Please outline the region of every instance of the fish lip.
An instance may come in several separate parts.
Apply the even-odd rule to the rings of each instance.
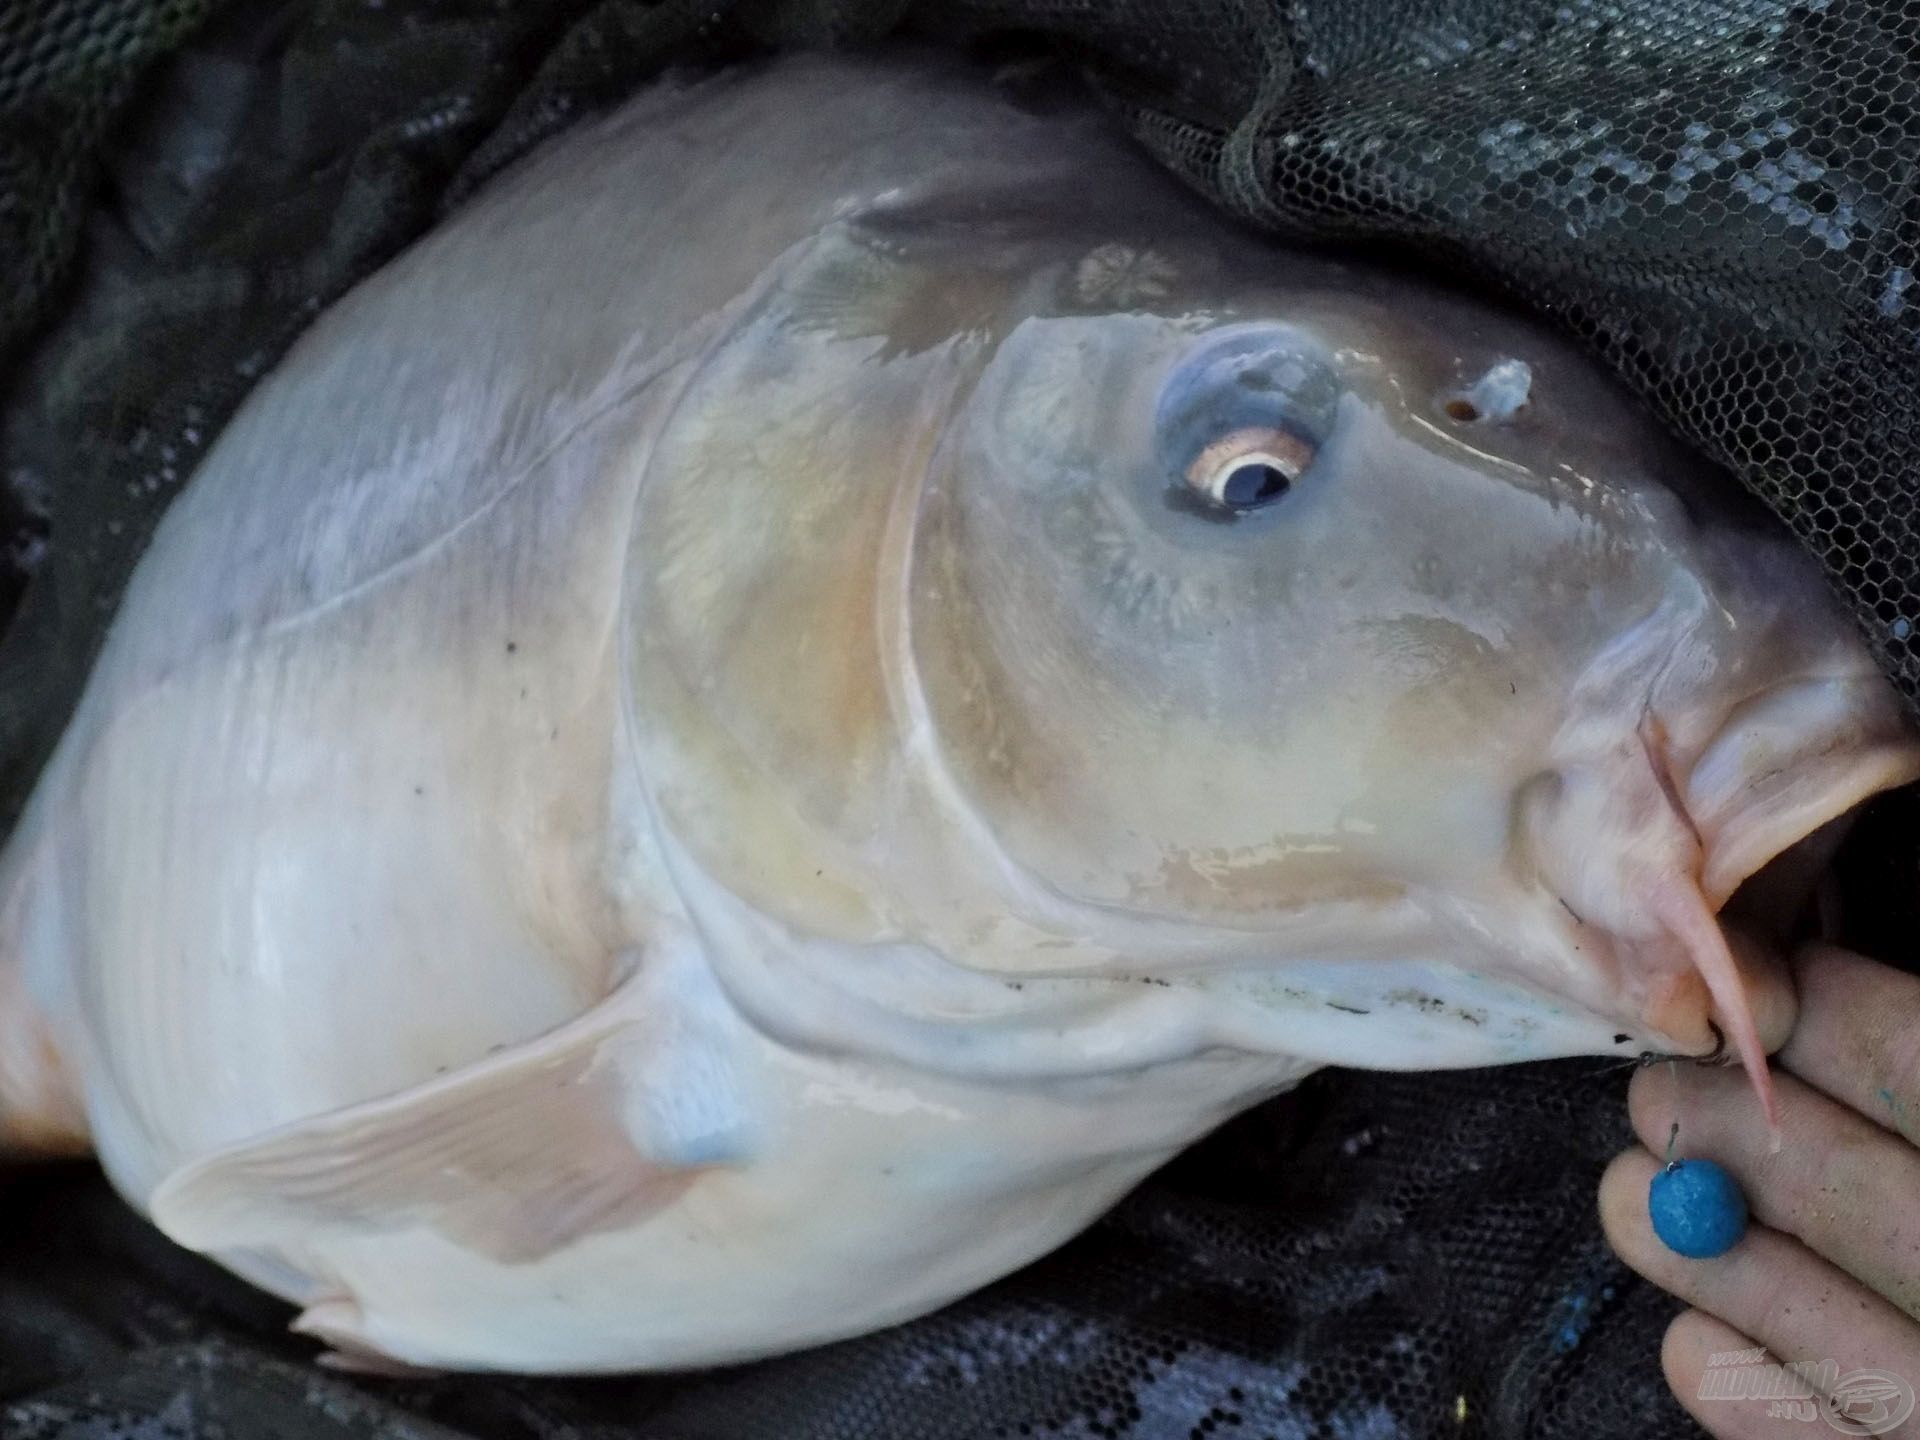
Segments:
[[[1920,739],[1884,677],[1876,671],[1803,678],[1768,687],[1734,706],[1700,751],[1682,788],[1683,809],[1699,836],[1704,854],[1699,886],[1710,908],[1721,909],[1742,883],[1792,847],[1874,795],[1920,779]]]

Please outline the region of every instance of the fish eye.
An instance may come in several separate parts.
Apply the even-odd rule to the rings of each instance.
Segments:
[[[1185,482],[1200,499],[1218,508],[1239,512],[1260,508],[1282,498],[1313,462],[1317,448],[1303,438],[1283,430],[1261,427],[1239,429],[1205,447],[1186,469]]]
[[[1174,495],[1222,519],[1273,505],[1307,474],[1318,458],[1323,441],[1333,432],[1343,385],[1324,349],[1307,333],[1282,323],[1226,327],[1208,336],[1175,364],[1163,383],[1155,415],[1155,443],[1163,474],[1174,482]]]

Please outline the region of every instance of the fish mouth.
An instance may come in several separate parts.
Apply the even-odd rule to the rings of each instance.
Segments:
[[[1779,958],[1791,941],[1794,917],[1804,915],[1815,884],[1840,836],[1840,821],[1872,796],[1920,778],[1920,743],[1881,676],[1811,678],[1771,688],[1736,706],[1688,770],[1679,810],[1699,842],[1701,863],[1693,885],[1674,885],[1653,900],[1710,993],[1709,1026],[1717,1016],[1748,1074],[1770,1128],[1777,1134],[1777,1110],[1758,1010],[1771,983],[1790,1008],[1791,990]],[[1721,919],[1735,912],[1754,923],[1737,928]]]
[[[1887,694],[1885,681],[1878,675],[1810,679],[1766,690],[1735,708],[1689,769],[1683,804],[1705,852],[1699,887],[1705,900],[1716,911],[1778,858],[1876,794],[1920,779],[1920,740]]]
[[[1799,679],[1768,688],[1737,704],[1689,755],[1650,707],[1617,752],[1559,771],[1530,828],[1543,880],[1582,925],[1607,934],[1636,1029],[1664,1041],[1653,1048],[1693,1055],[1731,1049],[1743,1064],[1771,1127],[1777,1119],[1765,1041],[1782,1042],[1793,1020],[1794,1000],[1784,961],[1793,917],[1801,915],[1847,814],[1873,795],[1920,778],[1920,740],[1883,677],[1875,673]]]

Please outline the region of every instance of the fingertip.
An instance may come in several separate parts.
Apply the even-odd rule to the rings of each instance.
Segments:
[[[1758,1342],[1713,1315],[1698,1309],[1689,1308],[1681,1312],[1669,1325],[1663,1337],[1660,1357],[1663,1374],[1676,1399],[1704,1423],[1709,1417],[1700,1413],[1701,1385],[1713,1357],[1758,1349]]]
[[[1707,1312],[1688,1308],[1675,1317],[1664,1334],[1661,1350],[1661,1365],[1664,1377],[1676,1400],[1716,1440],[1802,1432],[1801,1421],[1789,1420],[1784,1425],[1752,1400],[1707,1399],[1705,1381],[1713,1361],[1760,1350],[1760,1343]]]
[[[1771,1072],[1763,1085],[1740,1065],[1685,1065],[1649,1067],[1629,1085],[1628,1112],[1635,1134],[1649,1151],[1664,1158],[1677,1123],[1679,1156],[1705,1155],[1733,1167],[1779,1151],[1775,1137],[1793,1128],[1805,1107],[1805,1088],[1783,1072]]]
[[[1645,1065],[1636,1072],[1628,1087],[1628,1114],[1635,1134],[1649,1150],[1658,1153],[1663,1152],[1667,1139],[1667,1130],[1673,1119],[1675,1084],[1665,1065]]]
[[[1645,1253],[1647,1241],[1651,1239],[1651,1223],[1647,1210],[1648,1187],[1658,1168],[1656,1159],[1644,1150],[1634,1149],[1616,1156],[1603,1173],[1598,1189],[1598,1203],[1603,1232],[1610,1246],[1624,1259]]]
[[[1661,1368],[1666,1381],[1678,1398],[1697,1394],[1700,1378],[1704,1373],[1706,1356],[1711,1353],[1703,1339],[1709,1327],[1701,1323],[1713,1319],[1700,1310],[1688,1308],[1682,1311],[1671,1321],[1663,1335],[1660,1354]]]

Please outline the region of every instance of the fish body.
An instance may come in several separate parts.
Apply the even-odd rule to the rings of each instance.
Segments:
[[[906,58],[800,59],[650,93],[536,154],[320,318],[234,418],[143,558],[78,711],[0,865],[0,1121],[23,1144],[87,1138],[121,1191],[172,1235],[302,1306],[300,1326],[362,1362],[580,1373],[715,1363],[859,1333],[932,1308],[1062,1242],[1180,1146],[1326,1062],[1403,1068],[1710,1047],[1716,1025],[1753,1061],[1791,1018],[1777,969],[1712,919],[1743,879],[1872,792],[1920,774],[1912,731],[1811,568],[1560,342],[1509,316],[1398,277],[1275,249],[1207,209],[1079,102],[1017,103],[966,69]]]

